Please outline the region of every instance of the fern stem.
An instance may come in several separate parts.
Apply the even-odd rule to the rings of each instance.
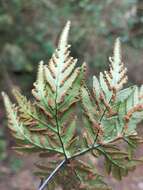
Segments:
[[[56,87],[56,91],[55,104],[55,117],[57,129],[57,134],[59,138],[63,151],[66,161],[68,159],[66,153],[63,141],[62,140],[60,133],[60,128],[58,120],[58,113],[57,100],[57,94],[58,96],[57,90],[58,92],[58,87]]]
[[[74,155],[67,159],[69,160],[73,159],[77,157],[81,156],[94,149],[96,149],[101,146],[103,145],[101,144],[97,144],[93,146],[88,147],[90,148],[85,149],[82,151]]]
[[[121,165],[120,165],[114,160],[112,158],[108,153],[100,148],[97,148],[97,150],[98,150],[109,160],[115,165],[119,167],[120,168],[126,169],[124,168],[126,167],[124,167]]]
[[[56,113],[55,118],[58,132],[57,134],[61,143],[61,144],[65,158],[67,161],[67,157],[66,152],[64,146],[64,144],[61,137],[60,133],[60,129],[58,121],[57,112],[57,105],[56,108]]]
[[[81,178],[76,171],[75,169],[74,172],[76,176],[79,180],[80,184],[82,183],[82,179]]]
[[[107,107],[106,107],[103,112],[99,120],[99,122],[101,122],[107,110]],[[96,142],[99,135],[99,133],[100,129],[98,129],[96,136],[94,140],[93,146],[94,146]],[[112,96],[109,101],[109,105],[112,99]]]
[[[39,122],[51,130],[55,133],[57,133],[57,130],[51,127],[44,122],[38,118],[34,116],[31,114],[29,114],[31,117]]]
[[[63,160],[53,171],[43,183],[39,188],[38,190],[44,190],[45,188],[49,182],[55,175],[63,166],[66,162],[66,160]]]
[[[123,137],[123,139],[127,144],[133,148],[136,148],[136,146],[125,137]]]
[[[96,144],[95,146],[95,143],[93,147],[93,145],[90,146],[86,149],[85,149],[82,151],[74,155],[67,159],[70,160],[83,155],[89,152],[90,151],[95,150],[93,149],[98,149],[99,147],[107,144],[112,143],[120,139],[122,139],[122,137],[118,137],[110,141],[108,141],[104,144]]]

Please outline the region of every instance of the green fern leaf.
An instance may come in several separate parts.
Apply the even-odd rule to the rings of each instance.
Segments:
[[[107,190],[112,189],[104,182],[103,178],[95,168],[94,156],[97,160],[101,154],[104,158],[104,167],[108,175],[112,174],[113,177],[120,180],[136,167],[143,162],[142,156],[140,159],[135,159],[135,150],[143,141],[138,135],[136,128],[138,123],[143,120],[143,84],[141,87],[133,86],[123,89],[123,85],[127,82],[127,70],[124,65],[121,58],[121,54],[120,39],[116,40],[114,47],[113,57],[109,59],[110,63],[109,67],[109,71],[101,72],[98,78],[94,75],[92,91],[89,90],[85,83],[84,75],[86,68],[85,64],[77,67],[77,60],[70,56],[70,45],[68,45],[68,38],[70,26],[70,22],[68,21],[62,32],[58,46],[48,64],[44,64],[43,60],[39,64],[36,82],[32,91],[34,97],[33,101],[29,100],[17,90],[13,92],[18,106],[12,104],[7,95],[2,93],[8,118],[8,124],[13,136],[14,136],[17,144],[14,148],[17,152],[28,153],[39,153],[39,160],[36,164],[38,171],[35,173],[45,178],[48,174],[50,180],[54,175],[55,179],[48,184],[48,189],[54,189],[60,185],[64,190],[71,189],[94,190]],[[122,143],[128,144],[123,150]],[[89,157],[84,156],[89,152]],[[43,190],[43,185],[38,189]],[[77,109],[81,105],[81,110]]]

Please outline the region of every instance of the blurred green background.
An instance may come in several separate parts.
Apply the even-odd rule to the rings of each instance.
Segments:
[[[29,95],[36,76],[38,62],[42,59],[47,63],[52,54],[53,51],[57,44],[58,38],[61,31],[67,20],[71,20],[72,26],[70,33],[69,41],[72,46],[71,50],[72,56],[79,58],[79,65],[84,61],[86,61],[88,65],[88,74],[91,76],[97,74],[108,66],[108,58],[112,53],[113,44],[116,37],[120,37],[122,42],[123,50],[123,59],[128,68],[129,82],[141,84],[143,81],[142,73],[143,74],[143,0],[0,0],[0,91],[5,90],[11,97],[11,88],[14,86],[18,86],[23,90],[26,95]],[[9,147],[13,143],[6,128],[2,127],[6,125],[2,102],[2,98],[0,96],[0,159],[2,163],[8,160],[10,156]]]

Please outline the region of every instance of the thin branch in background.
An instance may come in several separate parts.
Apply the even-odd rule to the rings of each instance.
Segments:
[[[39,188],[41,187],[44,181],[44,178],[41,178]]]
[[[63,166],[66,162],[66,160],[63,160],[55,169],[49,176],[42,184],[38,189],[39,190],[44,190],[47,185],[49,182],[55,175]]]

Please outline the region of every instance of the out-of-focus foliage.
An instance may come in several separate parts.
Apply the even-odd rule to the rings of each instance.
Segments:
[[[2,131],[0,129],[0,161],[4,160],[5,159],[7,155],[6,154],[6,150],[5,152],[6,148],[6,141],[4,139]]]
[[[12,157],[10,160],[10,167],[13,173],[14,172],[18,172],[20,168],[21,168],[23,163],[22,160],[15,157]]]
[[[11,67],[11,70],[15,72],[19,72],[23,70],[31,71],[32,69],[32,68],[29,62],[24,53],[24,52],[19,46],[10,44],[6,44],[3,49],[2,56],[1,58],[4,63],[7,64],[8,67]]]

